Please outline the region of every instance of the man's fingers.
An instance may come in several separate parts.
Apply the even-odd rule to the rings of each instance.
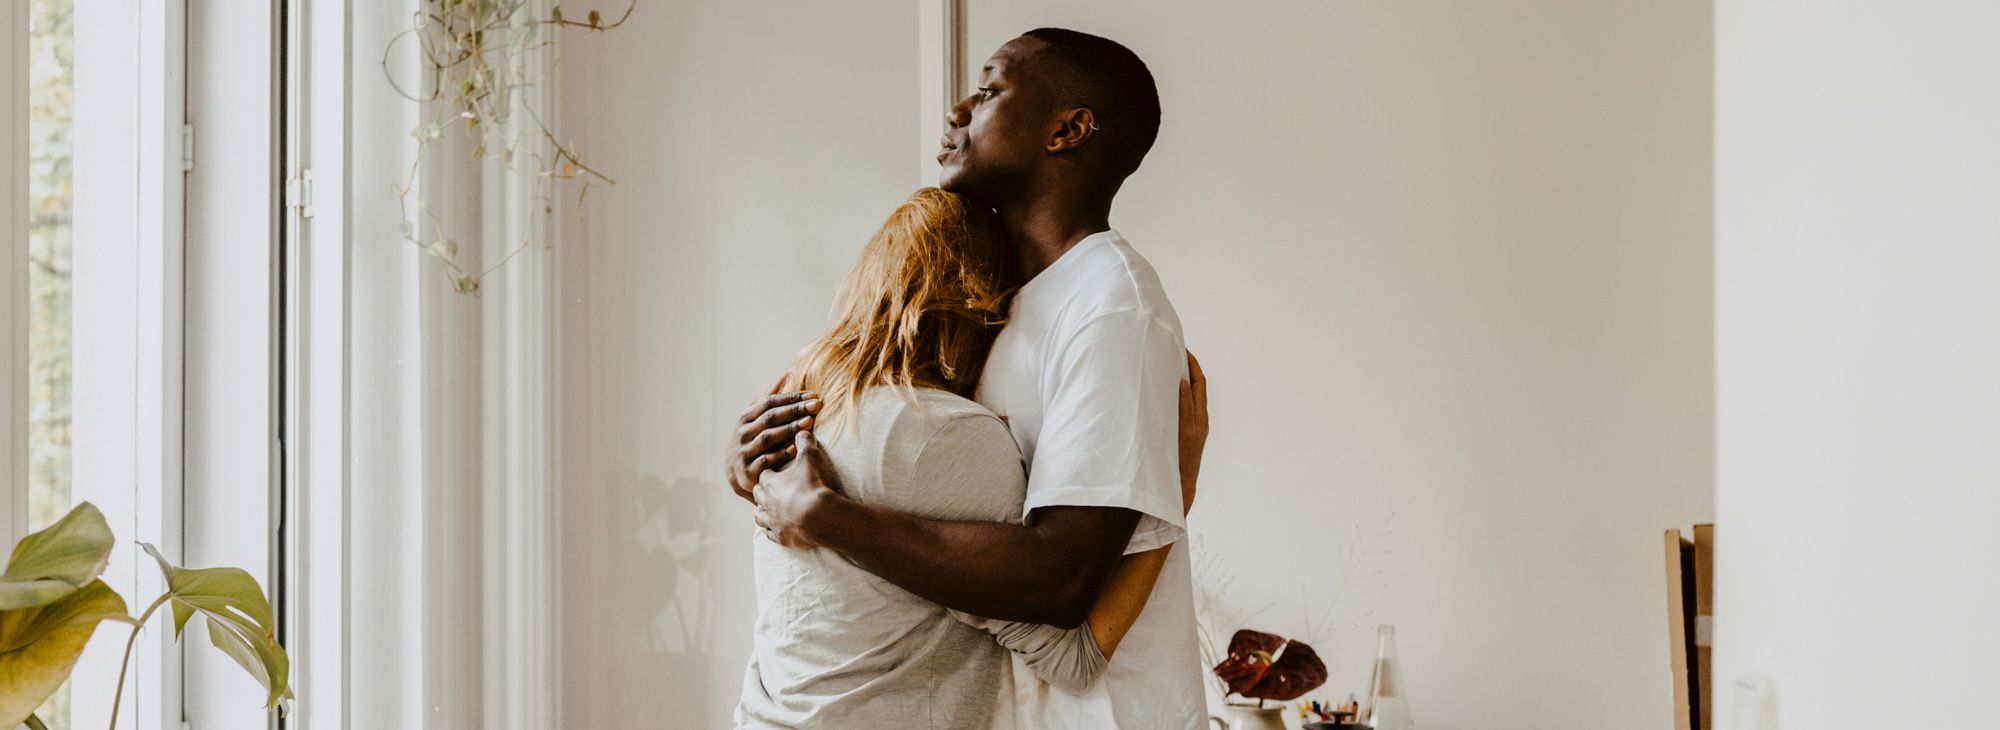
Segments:
[[[762,415],[751,421],[748,428],[756,432],[765,431],[800,420],[817,413],[820,409],[821,400],[815,398],[807,398],[796,402],[767,410]]]
[[[746,457],[785,447],[792,442],[796,434],[813,426],[814,416],[808,416],[802,419],[770,429],[761,432],[744,445],[743,452]]]
[[[755,426],[759,419],[771,414],[773,410],[793,407],[812,399],[812,394],[804,391],[783,392],[782,389],[790,377],[788,372],[773,385],[769,394],[753,402],[739,418],[739,428],[735,430],[726,453],[725,476],[732,490],[742,498],[755,500],[749,490],[762,470],[769,467],[768,459],[764,465],[755,464],[765,448],[749,448],[765,429]],[[817,411],[816,405],[810,409]]]
[[[732,450],[726,455],[725,476],[732,490],[740,497],[750,499],[749,487],[752,483],[748,476],[745,464],[738,451]]]
[[[739,423],[748,424],[775,408],[791,405],[807,399],[812,395],[808,391],[777,392],[758,399],[747,408],[739,419]]]
[[[1186,351],[1189,370],[1189,376],[1188,387],[1196,404],[1204,411],[1206,410],[1206,378],[1198,360],[1191,351]]]
[[[805,462],[816,468],[825,465],[826,455],[817,442],[814,434],[810,429],[799,431],[794,438],[794,444],[789,450],[804,458]]]
[[[749,477],[748,481],[754,484],[759,482],[763,473],[782,469],[792,460],[797,450],[793,447],[788,447],[781,451],[764,454],[753,460],[748,468]]]

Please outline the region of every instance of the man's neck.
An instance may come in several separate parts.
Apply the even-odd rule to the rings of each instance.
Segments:
[[[1032,279],[1051,265],[1078,242],[1092,234],[1108,230],[1109,201],[1091,205],[1077,205],[1074,197],[1046,194],[1001,211],[1002,222],[1011,242],[1015,246],[1017,259],[1024,279]]]

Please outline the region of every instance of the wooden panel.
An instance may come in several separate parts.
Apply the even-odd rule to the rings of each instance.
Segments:
[[[1713,641],[1714,572],[1714,524],[1699,524],[1694,526],[1694,565],[1695,605],[1694,620],[1696,692],[1695,696],[1698,721],[1696,727],[1702,730],[1711,730],[1715,727],[1713,719],[1713,680],[1711,665]]]
[[[1666,605],[1670,640],[1670,659],[1674,697],[1673,710],[1676,730],[1694,730],[1693,693],[1690,660],[1692,656],[1691,613],[1693,606],[1693,544],[1682,537],[1680,529],[1670,529],[1665,532],[1664,543],[1667,595]]]

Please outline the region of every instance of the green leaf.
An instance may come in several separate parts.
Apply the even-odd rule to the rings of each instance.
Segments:
[[[108,619],[131,623],[124,600],[102,581],[94,580],[57,601],[37,607],[0,611],[0,727],[16,727],[64,683],[99,623]]]
[[[457,242],[454,240],[434,241],[424,246],[423,251],[444,261],[450,261],[455,258],[458,248]]]
[[[47,604],[72,593],[90,582],[103,572],[115,541],[101,512],[87,501],[79,504],[54,525],[29,535],[16,544],[4,574],[0,574],[0,610],[25,608]]]
[[[145,550],[156,559],[165,575],[174,616],[175,634],[179,638],[190,620],[197,615],[205,618],[211,643],[231,657],[267,690],[267,706],[275,706],[294,697],[289,685],[289,657],[276,638],[274,614],[262,588],[250,574],[238,568],[188,569],[171,564],[151,544],[142,544]]]
[[[551,15],[553,21],[559,23],[563,21],[562,11],[559,4],[552,8]]]

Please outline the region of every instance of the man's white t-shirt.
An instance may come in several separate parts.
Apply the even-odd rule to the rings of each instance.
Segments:
[[[1174,545],[1146,607],[1109,664],[1101,681],[1083,694],[1070,694],[1016,673],[1017,706],[1027,726],[1100,730],[1110,722],[1128,730],[1199,728],[1205,707],[1178,462],[1179,383],[1188,376],[1181,325],[1152,267],[1114,230],[1088,235],[1020,289],[986,363],[976,399],[1002,417],[1021,450],[1028,477],[1025,516],[1044,506],[1124,507],[1143,514],[1125,554]]]

